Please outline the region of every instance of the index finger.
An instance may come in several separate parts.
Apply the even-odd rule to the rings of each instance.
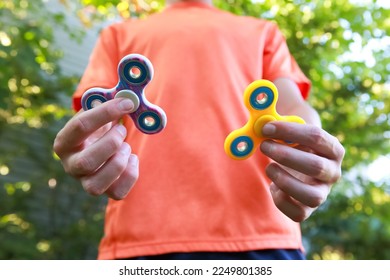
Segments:
[[[266,124],[263,128],[263,135],[271,138],[300,144],[308,147],[320,155],[330,159],[340,160],[344,155],[344,149],[338,140],[338,139],[319,127],[311,124],[302,124],[287,122],[276,121]]]
[[[126,114],[132,111],[134,104],[130,99],[124,98],[118,98],[106,102],[90,110],[81,112],[75,115],[64,127],[58,134],[57,137],[58,142],[66,143],[66,147],[75,147],[79,145],[94,132],[103,126],[111,122],[116,121]]]

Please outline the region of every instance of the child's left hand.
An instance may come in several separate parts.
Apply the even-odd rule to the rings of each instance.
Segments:
[[[272,181],[270,188],[275,205],[286,215],[296,222],[301,222],[308,218],[326,199],[330,191],[332,186],[341,176],[341,165],[345,152],[344,148],[336,138],[317,126],[306,124],[300,124],[284,122],[271,122],[263,127],[263,134],[270,138],[293,142],[300,145],[293,147],[285,145],[269,140],[263,142],[260,147],[261,151],[266,155],[275,161],[268,166],[266,170],[267,175]]]

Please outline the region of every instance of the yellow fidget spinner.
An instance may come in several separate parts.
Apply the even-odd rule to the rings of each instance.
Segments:
[[[275,85],[271,82],[267,80],[258,80],[251,83],[246,89],[244,93],[244,103],[250,114],[248,122],[243,127],[233,131],[229,134],[225,140],[224,147],[226,154],[233,159],[239,160],[243,160],[251,156],[262,142],[268,138],[262,135],[262,129],[265,124],[272,121],[281,121],[294,122],[304,124],[305,122],[303,119],[297,116],[282,116],[277,113],[276,108],[276,103],[278,99],[278,91]],[[288,145],[293,146],[296,144],[277,140],[279,142]]]

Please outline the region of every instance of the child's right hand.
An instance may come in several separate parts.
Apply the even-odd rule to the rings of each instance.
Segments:
[[[129,144],[124,142],[127,132],[125,127],[117,122],[121,117],[131,111],[134,105],[130,99],[117,98],[106,102],[88,111],[81,111],[74,116],[63,128],[56,136],[53,147],[55,152],[60,158],[66,172],[72,176],[80,180],[85,191],[93,195],[107,194],[111,198],[119,200],[124,198],[138,179],[139,170],[138,163],[138,157],[131,153],[131,148]]]

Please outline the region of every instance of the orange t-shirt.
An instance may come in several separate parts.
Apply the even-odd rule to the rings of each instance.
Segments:
[[[259,151],[249,159],[242,161],[231,160],[224,152],[224,140],[231,131],[243,126],[249,117],[242,99],[244,90],[252,81],[262,78],[273,80],[279,77],[289,77],[297,83],[304,98],[308,95],[310,84],[290,54],[284,38],[275,24],[264,20],[234,15],[204,4],[181,2],[143,20],[131,20],[111,25],[103,30],[91,56],[89,64],[74,96],[74,108],[80,110],[80,98],[83,92],[90,87],[97,86],[111,88],[117,84],[117,64],[123,56],[132,53],[139,53],[149,58],[154,66],[154,78],[146,88],[145,93],[148,100],[164,109],[167,115],[167,126],[162,132],[154,135],[146,135],[137,130],[130,119],[126,119],[128,130],[127,140],[140,161],[140,176],[135,186],[123,201],[109,200],[106,211],[104,236],[100,245],[98,259],[124,258],[175,252],[215,251],[241,251],[265,249],[292,249],[302,248],[300,226],[281,213],[273,203],[269,190],[269,180],[266,176],[264,170],[270,160]]]

